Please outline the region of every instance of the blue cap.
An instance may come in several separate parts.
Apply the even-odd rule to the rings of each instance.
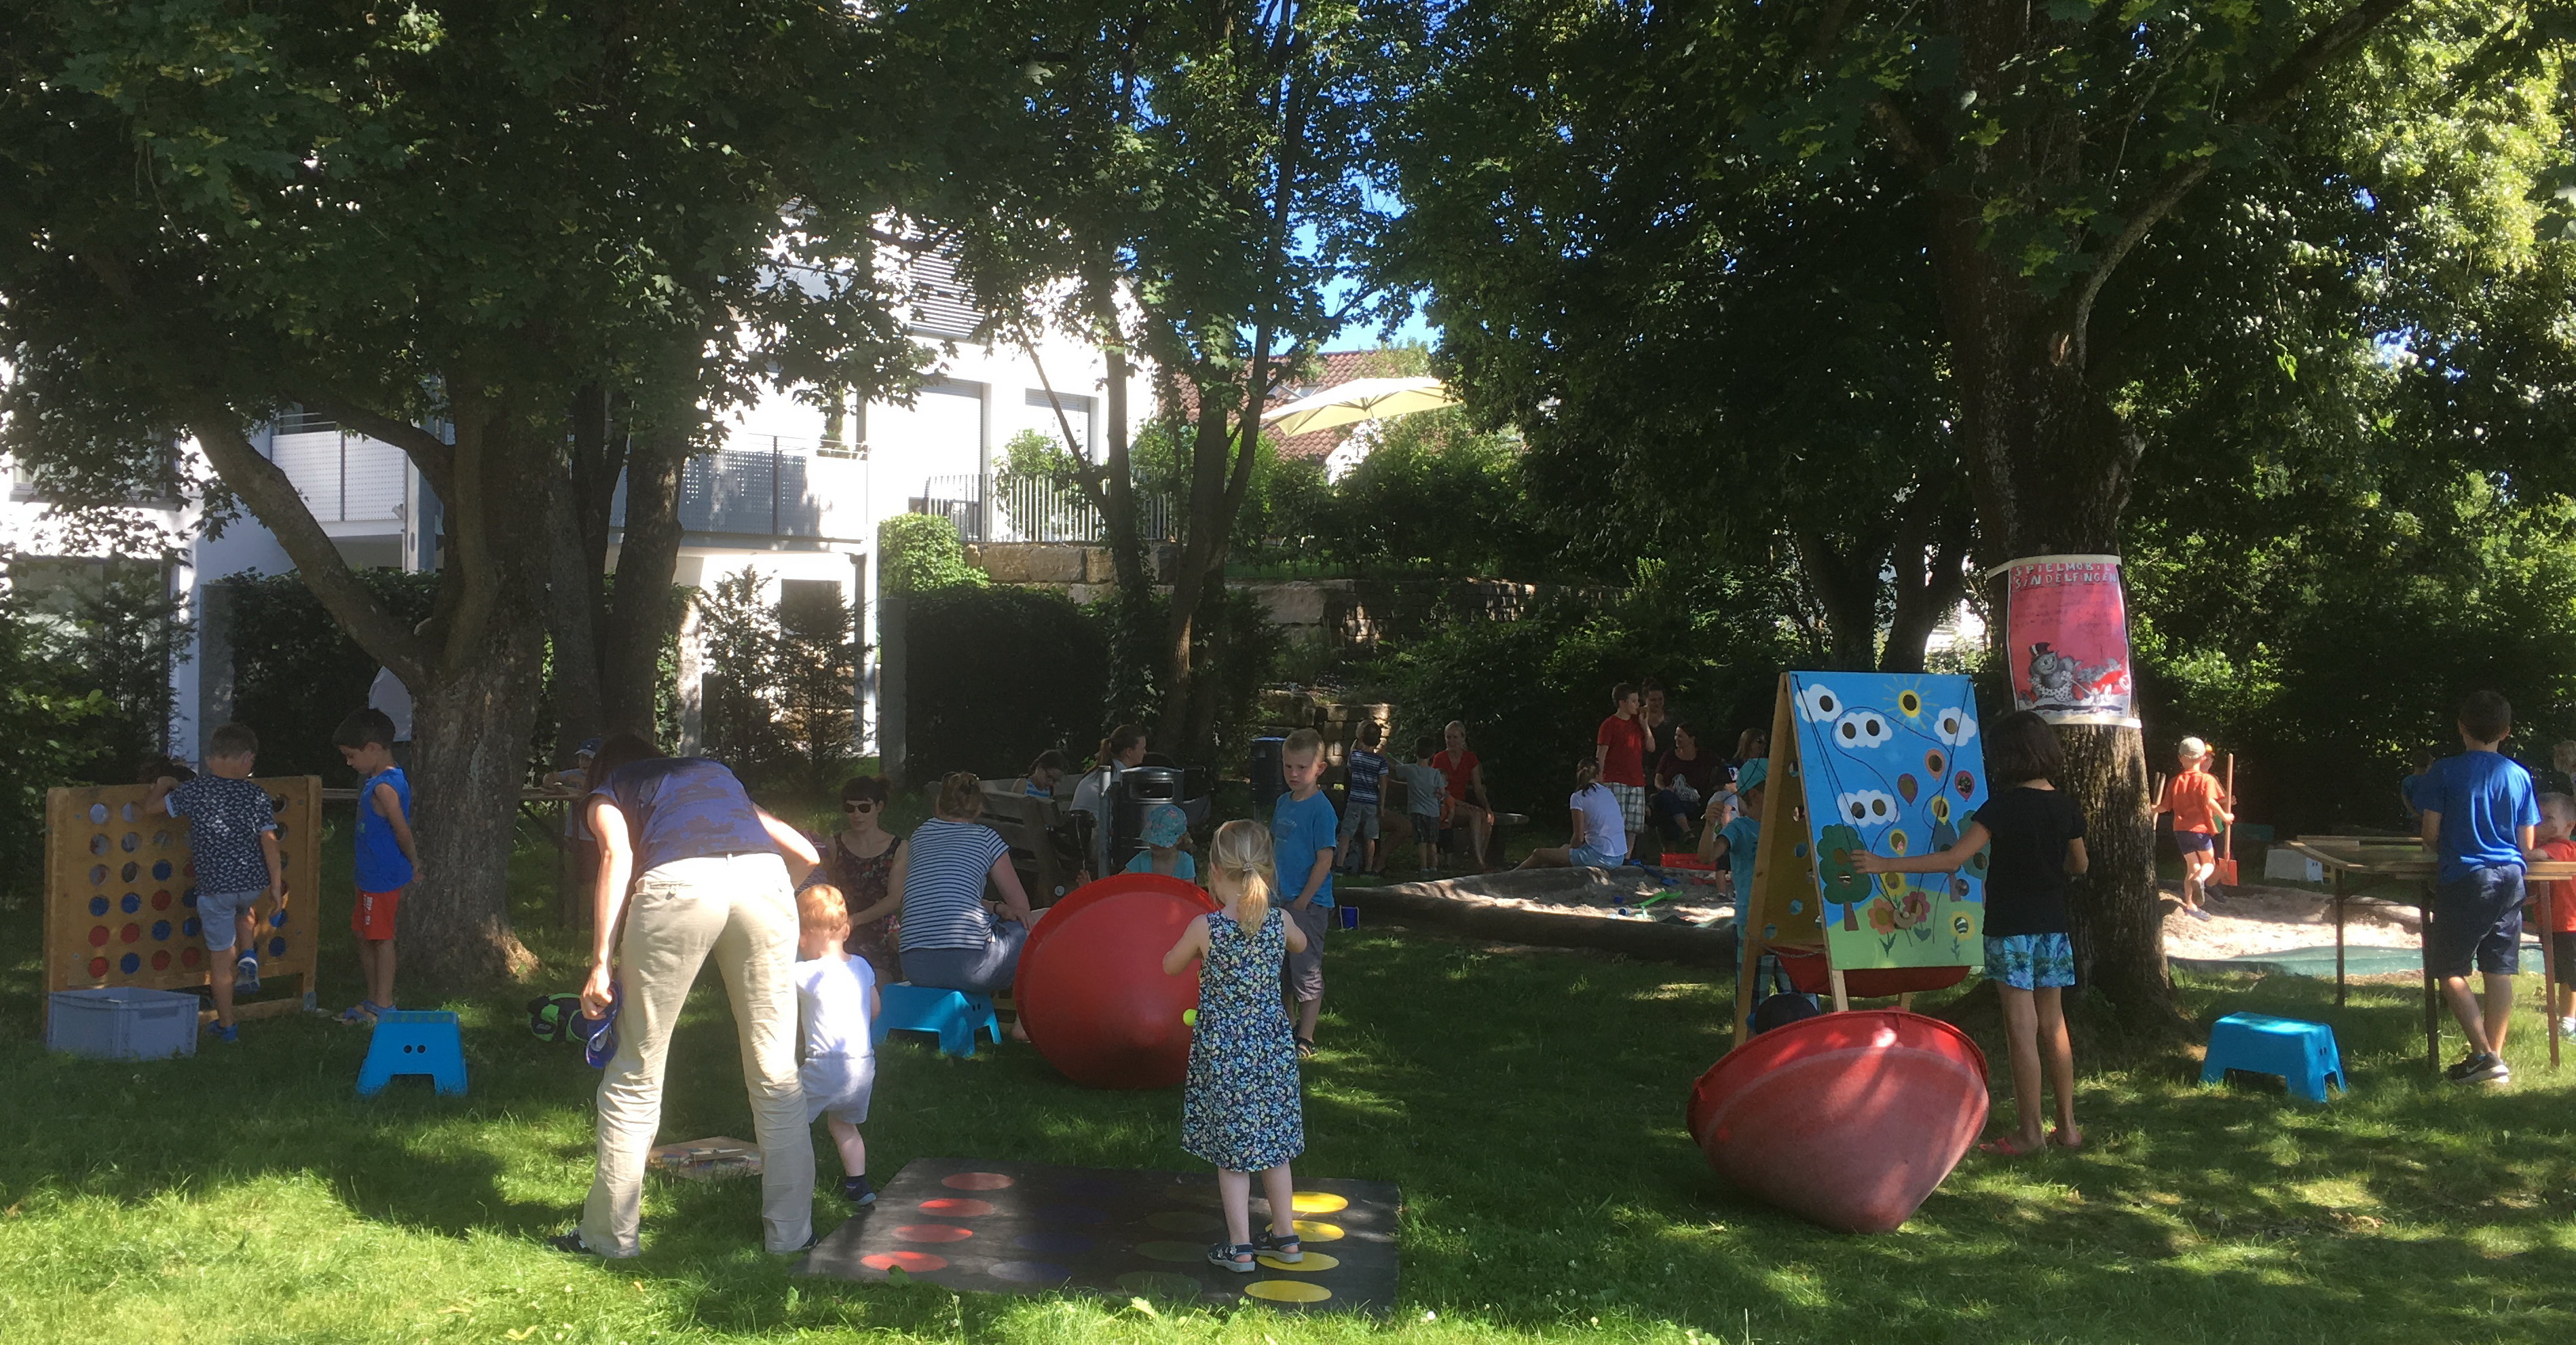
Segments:
[[[1181,808],[1169,803],[1156,803],[1147,809],[1142,823],[1140,839],[1148,846],[1163,848],[1176,845],[1186,832],[1186,820]]]
[[[1740,791],[1761,787],[1766,783],[1768,771],[1768,757],[1750,759],[1738,768],[1735,787]]]

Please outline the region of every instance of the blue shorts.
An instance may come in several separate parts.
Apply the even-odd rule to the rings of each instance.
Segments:
[[[1625,862],[1624,854],[1610,854],[1591,846],[1572,846],[1568,852],[1570,865],[1576,867],[1613,868]]]
[[[2076,979],[2071,943],[2064,933],[1984,937],[1984,974],[1988,978],[2019,990],[2073,987]]]
[[[238,917],[267,895],[265,889],[236,893],[199,893],[196,908],[206,946],[210,952],[220,953],[233,950],[238,937]]]
[[[2474,969],[2489,975],[2516,975],[2522,931],[2525,869],[2519,864],[2474,867],[2458,879],[2437,883],[2430,927],[2424,933],[2424,960],[2427,971],[2438,978],[2465,977]]]
[[[2192,831],[2175,831],[2174,837],[2179,850],[2185,855],[2211,853],[2215,848],[2215,838],[2212,834]]]

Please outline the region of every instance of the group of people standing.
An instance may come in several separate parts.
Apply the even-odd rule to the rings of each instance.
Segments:
[[[1574,765],[1574,788],[1568,799],[1570,836],[1566,846],[1536,848],[1520,867],[1615,867],[1645,853],[1650,836],[1667,848],[1687,847],[1694,837],[1724,828],[1736,815],[1738,773],[1745,763],[1768,757],[1768,733],[1750,728],[1739,735],[1732,758],[1704,745],[1697,727],[1669,715],[1663,688],[1653,677],[1636,684],[1620,683],[1611,690],[1612,711],[1597,727],[1592,751]]]

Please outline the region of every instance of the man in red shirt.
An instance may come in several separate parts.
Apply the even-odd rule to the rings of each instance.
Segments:
[[[1636,687],[1622,682],[1613,688],[1614,714],[1602,721],[1596,734],[1596,761],[1599,781],[1618,799],[1624,827],[1628,834],[1628,853],[1634,855],[1645,825],[1645,751],[1648,740],[1647,729],[1639,722],[1640,695]]]

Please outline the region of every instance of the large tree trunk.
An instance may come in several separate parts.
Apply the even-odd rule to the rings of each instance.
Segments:
[[[2084,378],[2064,301],[2050,302],[1977,241],[1980,224],[1973,198],[1944,198],[1933,250],[1962,402],[1961,435],[1988,563],[2041,553],[2115,554],[2140,440]],[[2141,734],[2131,727],[2062,726],[2058,732],[2068,757],[2064,788],[2087,820],[2091,871],[2074,890],[2069,912],[2081,984],[2104,999],[2123,1023],[2149,1032],[2182,1029],[2161,944],[2161,898],[2154,879],[2152,819],[2144,803],[2145,767]]]

